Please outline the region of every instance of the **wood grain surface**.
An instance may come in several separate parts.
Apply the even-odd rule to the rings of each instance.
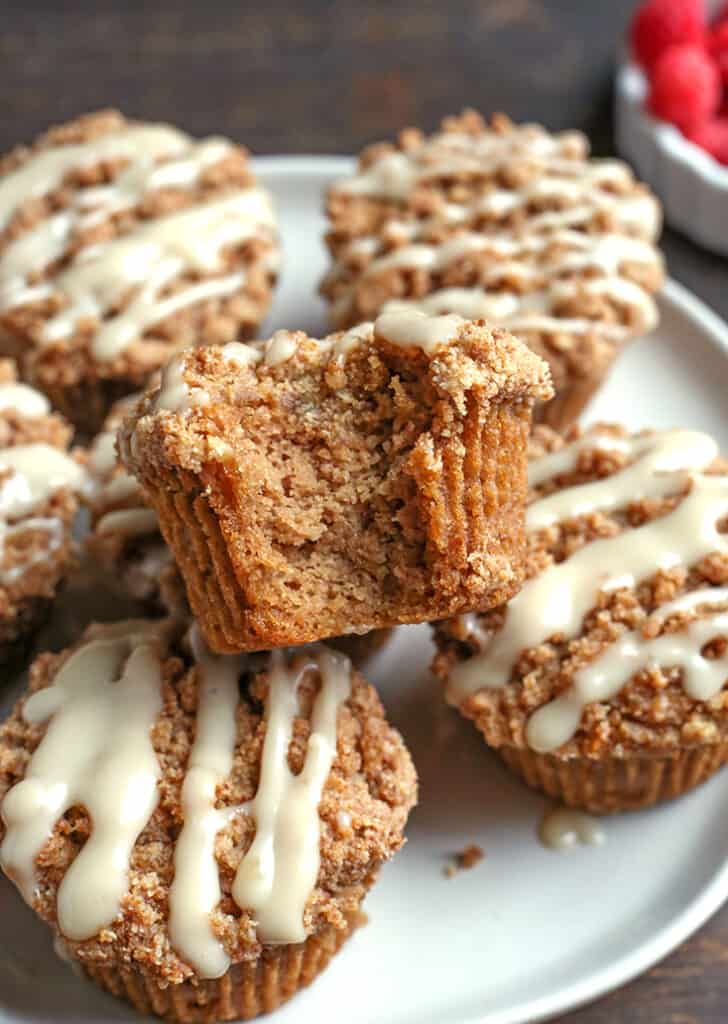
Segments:
[[[48,125],[104,105],[117,105],[128,114],[149,119],[170,119],[195,134],[224,133],[244,142],[256,153],[349,153],[410,123],[432,128],[442,116],[470,104],[488,112],[502,109],[515,118],[541,121],[551,128],[579,127],[588,132],[599,155],[612,152],[611,91],[614,56],[633,5],[632,0],[504,0],[355,3],[344,0],[267,0],[253,5],[238,0],[143,3],[132,0],[0,0],[0,150],[29,139]],[[728,907],[673,955],[642,978],[593,1005],[561,1018],[572,1024],[716,1024],[728,1023]],[[664,241],[671,274],[728,318],[728,264],[668,232]],[[609,900],[608,879],[602,896]],[[658,849],[644,855],[660,857]]]

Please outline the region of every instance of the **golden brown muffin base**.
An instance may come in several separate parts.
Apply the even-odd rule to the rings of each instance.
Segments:
[[[525,499],[526,475],[515,468],[525,466],[524,455],[530,424],[530,410],[525,404],[494,406],[484,418],[477,407],[467,412],[461,437],[468,440],[460,457],[452,447],[435,454],[431,465],[421,465],[420,485],[428,504],[430,539],[442,546],[446,539],[452,549],[463,545],[474,559],[493,563],[490,572],[470,573],[468,564],[460,573],[453,564],[449,586],[425,586],[432,570],[424,564],[416,568],[420,585],[386,594],[376,587],[364,594],[357,608],[358,618],[377,629],[444,618],[478,607],[491,607],[509,599],[517,591],[524,573],[522,508]],[[248,595],[238,579],[218,512],[197,476],[182,469],[171,471],[160,465],[154,484],[145,479],[147,492],[157,512],[163,536],[171,548],[183,576],[192,609],[211,648],[220,654],[313,642],[349,632],[347,617],[327,607],[278,610],[275,606],[252,607]],[[472,480],[474,471],[480,480],[482,501],[476,509],[468,502],[466,481]],[[443,457],[444,471],[434,469],[438,455]]]
[[[92,980],[115,996],[126,999],[143,1015],[154,1014],[182,1024],[211,1024],[216,1021],[245,1020],[273,1011],[315,980],[350,936],[367,918],[360,912],[347,914],[344,928],[327,927],[309,937],[301,944],[265,947],[257,962],[235,964],[219,979],[182,982],[176,985],[161,986],[153,975],[131,967],[106,967],[85,965],[85,971]]]
[[[728,761],[728,741],[715,744],[708,744],[663,757],[610,757],[594,760],[584,758],[566,759],[508,746],[500,747],[496,751],[508,768],[530,786],[569,806],[597,814],[605,814],[644,809],[662,801],[676,798],[707,781]]]

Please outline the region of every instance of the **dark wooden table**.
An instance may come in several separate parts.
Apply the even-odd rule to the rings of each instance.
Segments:
[[[239,0],[141,3],[134,0],[4,0],[0,7],[0,150],[27,139],[47,125],[104,105],[117,105],[132,116],[175,121],[196,135],[221,132],[241,140],[258,153],[349,153],[410,123],[433,127],[441,116],[467,105],[543,122],[552,128],[580,127],[589,133],[599,155],[612,152],[611,85],[615,51],[634,3],[630,0],[503,0],[356,3],[319,0],[270,0],[253,6]],[[568,1016],[569,1024],[721,1024],[728,1022],[728,907],[685,945],[647,975],[596,1004]],[[728,264],[669,232],[664,240],[671,273],[728,319]]]

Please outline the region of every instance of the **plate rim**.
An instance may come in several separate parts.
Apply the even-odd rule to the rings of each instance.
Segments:
[[[728,899],[728,857],[693,899],[671,920],[637,948],[603,966],[588,972],[581,978],[551,993],[532,1000],[527,999],[509,1008],[458,1015],[458,1024],[532,1024],[576,1009],[597,1000],[641,975],[669,954],[704,925]],[[690,321],[711,344],[728,359],[728,324],[706,304],[687,288],[670,278],[666,282],[658,298],[664,308]],[[333,178],[350,172],[354,164],[353,158],[339,155],[311,155],[259,156],[252,161],[255,173],[270,180],[288,177],[308,176]]]

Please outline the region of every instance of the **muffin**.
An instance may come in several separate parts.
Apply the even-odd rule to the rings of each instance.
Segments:
[[[388,725],[376,694],[344,657],[321,646],[251,658],[212,656],[196,629],[172,620],[139,620],[91,627],[76,646],[58,654],[42,654],[31,667],[29,691],[0,730],[1,865],[29,904],[52,926],[67,953],[97,984],[129,1000],[142,1014],[155,1013],[184,1023],[247,1018],[275,1008],[316,977],[360,921],[360,905],[383,863],[401,847],[407,815],[416,800],[416,775],[400,735]]]
[[[170,125],[129,121],[116,111],[101,111],[52,129],[28,147],[19,147],[0,160],[0,351],[17,359],[21,376],[41,390],[80,430],[96,432],[115,399],[141,388],[176,349],[193,344],[210,344],[252,338],[267,310],[277,270],[279,252],[270,197],[254,180],[245,149],[217,136],[197,141]]]
[[[17,382],[12,361],[0,359],[0,662],[8,661],[42,620],[54,595],[73,564],[72,524],[77,507],[77,495],[83,484],[83,469],[68,453],[71,429],[61,416],[51,413],[47,399],[33,388]]]
[[[96,436],[87,453],[87,466],[89,481],[86,497],[90,513],[90,530],[84,543],[90,560],[101,568],[126,596],[139,603],[146,612],[190,615],[184,586],[171,553],[160,532],[156,513],[150,508],[136,479],[125,471],[116,455],[116,434],[123,419],[139,400],[140,395],[136,394],[121,400],[113,406],[101,432]]]
[[[523,574],[523,506],[526,489],[526,445],[534,400],[550,394],[546,364],[504,331],[450,317],[407,313],[384,316],[375,323],[320,340],[281,330],[266,342],[190,351],[166,367],[161,388],[150,393],[124,425],[119,439],[123,461],[142,483],[185,580],[191,606],[210,647],[220,653],[272,648],[425,620],[498,603],[516,591]]]
[[[599,813],[641,808],[679,795],[710,777],[728,758],[728,467],[709,435],[683,430],[631,434],[617,425],[597,425],[581,435],[574,430],[566,440],[544,426],[536,429],[531,445],[527,581],[513,602],[498,609],[437,624],[435,672],[443,681],[448,701],[474,722],[492,748],[531,785],[572,806]]]
[[[90,512],[90,530],[84,542],[90,562],[101,568],[117,585],[121,593],[138,603],[147,613],[189,616],[189,608],[184,583],[172,555],[161,534],[156,514],[144,499],[141,485],[125,471],[116,454],[116,435],[122,421],[142,396],[132,395],[115,403],[101,433],[97,435],[87,453],[88,484],[85,495]],[[361,664],[384,647],[392,630],[374,630],[364,634],[334,637],[328,641],[329,645],[344,652],[356,664]]]
[[[536,124],[515,125],[500,114],[487,125],[477,113],[471,111],[444,121],[439,132],[426,138],[416,130],[403,131],[396,145],[376,144],[363,151],[355,173],[334,183],[328,194],[328,245],[333,263],[320,288],[330,303],[332,325],[336,330],[376,316],[383,310],[402,308],[486,318],[513,331],[550,364],[556,395],[552,403],[536,407],[536,419],[561,429],[574,420],[599,386],[625,342],[654,328],[658,313],[653,297],[664,277],[663,259],[654,244],[660,230],[660,208],[655,198],[622,161],[589,159],[588,141],[578,131],[551,135]]]

